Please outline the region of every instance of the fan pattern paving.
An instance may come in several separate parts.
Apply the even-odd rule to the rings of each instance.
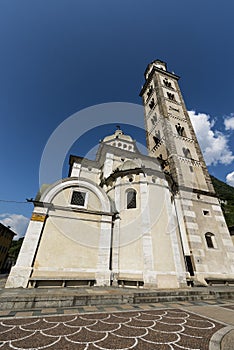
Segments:
[[[192,313],[178,309],[162,309],[158,310],[126,312],[84,314],[61,316],[51,316],[40,318],[23,318],[5,319],[0,322],[0,350],[8,350],[13,349],[20,350],[31,349],[66,350],[107,350],[122,349],[146,350],[197,349],[208,349],[209,340],[213,334],[223,327],[223,325]]]

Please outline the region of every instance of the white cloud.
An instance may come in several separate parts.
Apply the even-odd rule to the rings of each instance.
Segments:
[[[13,238],[16,239],[16,240],[24,236],[29,222],[29,219],[22,215],[5,213],[0,215],[0,222],[6,226],[10,226],[11,230],[17,234],[18,235]]]
[[[224,123],[226,131],[227,130],[234,130],[234,116],[230,116],[232,117],[228,117],[224,119]]]
[[[227,184],[229,184],[229,185],[234,187],[234,171],[232,172],[228,174],[227,173],[226,180]]]
[[[234,156],[229,148],[228,143],[228,136],[217,130],[214,130],[214,121],[211,120],[209,115],[202,113],[197,113],[197,115],[195,111],[188,111],[189,115],[191,119],[197,137],[207,165],[216,165],[217,163],[226,164],[230,164],[234,160]]]

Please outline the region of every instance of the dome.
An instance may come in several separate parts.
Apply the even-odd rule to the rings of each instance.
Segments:
[[[102,143],[121,149],[125,151],[135,152],[139,153],[138,149],[137,148],[135,140],[133,140],[131,136],[127,135],[125,135],[121,129],[117,126],[118,129],[114,132],[114,134],[107,136],[102,140]]]
[[[122,130],[118,129],[117,129],[114,134],[107,136],[103,139],[103,142],[107,142],[112,141],[116,139],[119,139],[123,141],[133,142],[133,140],[131,136],[127,135],[124,134]]]
[[[121,171],[134,169],[139,168],[142,166],[136,162],[132,160],[128,160],[126,161],[122,164],[122,165],[118,167]]]

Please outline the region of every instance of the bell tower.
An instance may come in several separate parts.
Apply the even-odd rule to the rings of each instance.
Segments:
[[[157,158],[161,164],[162,169],[169,175],[173,182],[172,199],[175,206],[185,263],[187,267],[188,279],[192,283],[196,282],[201,283],[207,282],[209,278],[221,278],[222,273],[233,276],[234,270],[232,266],[234,259],[233,247],[228,230],[219,202],[216,197],[212,183],[191,122],[178,84],[179,76],[167,70],[167,64],[160,60],[155,60],[146,67],[145,74],[145,82],[140,93],[143,101],[145,116],[146,137],[149,156]]]
[[[150,156],[158,158],[161,163],[163,168],[170,173],[176,185],[180,188],[188,188],[200,191],[205,191],[215,193],[195,134],[178,84],[179,77],[173,73],[168,72],[166,63],[159,60],[155,60],[146,67],[145,76],[146,81],[141,92],[145,109],[145,121],[147,136],[147,145]]]

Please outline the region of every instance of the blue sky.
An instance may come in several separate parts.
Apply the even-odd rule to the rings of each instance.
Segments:
[[[229,173],[229,183],[234,184],[233,164],[234,140],[234,111],[233,86],[234,66],[233,21],[234,5],[232,1],[215,2],[210,0],[205,1],[169,0],[165,2],[156,0],[121,0],[117,1],[103,0],[0,0],[0,67],[1,171],[0,200],[24,202],[26,198],[34,197],[38,190],[39,184],[38,180],[40,160],[46,143],[55,129],[71,115],[85,108],[98,104],[110,102],[128,102],[141,105],[139,91],[144,81],[143,73],[148,63],[157,58],[167,62],[169,70],[181,76],[180,85],[188,110],[192,111],[191,116],[201,141],[204,154],[208,164],[210,173],[225,181]],[[0,218],[5,224],[9,224],[16,230],[22,232],[32,211],[32,204],[8,202],[0,201]],[[86,154],[100,138],[104,137],[106,132],[112,131],[113,126],[105,126],[72,148],[72,153]]]

